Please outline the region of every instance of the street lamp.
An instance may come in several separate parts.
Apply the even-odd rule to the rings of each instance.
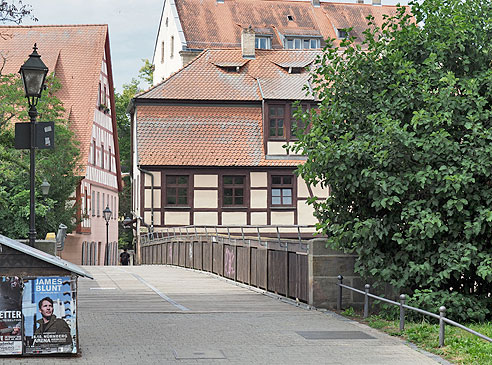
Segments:
[[[50,186],[49,182],[45,180],[44,180],[40,186],[42,193],[45,196],[47,196],[49,192]]]
[[[106,246],[105,253],[106,251],[105,263],[108,264],[109,262],[108,252],[109,242],[109,222],[112,216],[112,212],[109,207],[108,205],[103,211],[103,216],[106,222]]]
[[[35,43],[32,53],[29,58],[21,67],[19,72],[21,75],[25,91],[25,95],[28,100],[30,109],[28,113],[30,118],[30,218],[29,241],[29,246],[34,246],[36,237],[35,222],[35,157],[36,135],[35,137],[37,111],[36,106],[43,90],[48,69],[41,59],[37,51],[37,47]]]

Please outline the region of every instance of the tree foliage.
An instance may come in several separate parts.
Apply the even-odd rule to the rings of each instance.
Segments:
[[[22,21],[26,16],[36,21],[38,20],[31,14],[32,10],[31,6],[23,3],[22,0],[0,0],[0,23],[12,22],[18,24],[22,23]]]
[[[115,93],[115,104],[120,154],[121,168],[123,173],[129,173],[131,169],[131,121],[127,109],[133,97],[138,93],[142,91],[140,87],[140,81],[144,81],[148,84],[152,85],[154,66],[146,59],[142,59],[143,65],[139,70],[138,75],[138,80],[134,78],[127,84],[123,84],[123,91],[120,93]],[[123,190],[119,194],[119,214],[121,218],[130,217],[132,208],[131,203],[131,180],[129,175],[125,174],[123,178]],[[119,228],[119,234],[120,248],[130,248],[133,240],[133,234],[131,230],[124,228],[120,219]]]
[[[461,320],[482,320],[492,318],[492,79],[492,3],[479,0],[426,0],[411,4],[414,20],[403,7],[379,28],[369,20],[370,27],[361,46],[348,39],[338,48],[328,43],[313,72],[314,91],[320,99],[320,109],[309,116],[310,126],[300,137],[295,149],[305,152],[308,160],[298,171],[310,183],[330,187],[331,195],[326,201],[311,200],[319,220],[319,229],[327,234],[330,245],[358,254],[357,269],[360,274],[392,285],[397,289],[412,295],[415,302],[435,312],[440,305],[449,306],[448,315]]]
[[[61,85],[52,74],[46,81],[47,89],[40,98],[37,108],[39,113],[38,121],[55,121],[55,148],[48,150],[37,150],[36,155],[36,229],[38,238],[44,238],[47,232],[56,232],[60,223],[67,225],[69,233],[75,226],[74,216],[75,210],[74,202],[71,197],[77,185],[79,179],[77,175],[79,151],[78,146],[74,139],[73,133],[69,130],[67,121],[63,119],[64,111],[62,104],[55,94]],[[28,103],[24,96],[22,84],[18,75],[0,75],[0,222],[0,234],[15,238],[26,238],[29,230],[30,198],[30,169],[29,150],[14,150],[14,135],[13,122],[28,121]],[[39,186],[45,178],[51,184],[47,198],[42,195]]]

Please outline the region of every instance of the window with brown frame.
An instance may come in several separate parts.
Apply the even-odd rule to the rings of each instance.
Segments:
[[[305,126],[304,122],[300,119],[295,119],[294,115],[297,111],[297,106],[296,108],[293,104],[291,107],[290,126],[290,140],[296,140],[298,139],[296,135],[298,129],[303,130]],[[310,110],[311,106],[308,104],[303,103],[302,105],[301,103],[301,108],[304,114],[308,112]]]
[[[271,202],[272,206],[293,206],[293,176],[284,176],[272,175],[271,178]]]
[[[101,168],[104,169],[104,145],[105,144],[101,143]]]
[[[245,176],[223,176],[223,206],[244,206],[245,202]]]
[[[108,170],[111,171],[112,153],[110,145],[108,148],[109,149],[108,154]]]
[[[189,177],[186,175],[167,175],[166,178],[166,204],[173,206],[187,206],[188,204],[189,181]]]
[[[94,138],[93,143],[93,147],[92,145],[93,152],[92,150],[93,154],[93,165],[96,165],[96,141]]]
[[[297,107],[287,104],[273,104],[268,106],[268,131],[266,134],[269,140],[283,140],[281,141],[297,140],[296,131],[297,127],[304,128],[304,126],[301,120],[296,120],[293,114],[297,111]],[[308,112],[314,105],[307,103],[302,103],[301,107],[304,112]]]
[[[270,105],[268,111],[269,109],[269,139],[285,139],[284,130],[285,132],[284,123],[285,109],[285,105]]]

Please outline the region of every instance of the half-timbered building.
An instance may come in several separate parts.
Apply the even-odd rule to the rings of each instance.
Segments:
[[[322,199],[327,197],[328,190],[309,186],[293,172],[306,158],[284,148],[296,140],[294,130],[297,122],[293,116],[293,103],[298,99],[306,110],[316,106],[316,99],[302,88],[310,83],[308,69],[320,52],[316,50],[254,50],[254,34],[244,29],[244,49],[224,50],[206,50],[182,69],[160,84],[134,98],[131,109],[132,118],[133,168],[133,207],[135,215],[142,218],[144,223],[155,230],[180,225],[313,225],[316,221],[307,199],[314,195]]]
[[[314,0],[165,0],[155,44],[153,58],[154,69],[154,86],[181,68],[206,49],[236,49],[241,47],[242,29],[250,27],[255,34],[254,41],[256,49],[321,49],[325,44],[325,39],[333,39],[336,45],[349,36],[356,36],[356,43],[361,43],[368,22],[367,17],[372,16],[374,24],[381,26],[384,20],[383,14],[395,15],[397,7],[390,5],[381,5],[381,0],[359,0],[355,3],[345,3]]]
[[[118,194],[122,186],[116,123],[110,47],[108,29],[107,25],[71,25],[55,26],[0,26],[0,52],[4,61],[3,74],[16,73],[32,51],[32,47],[36,43],[43,61],[59,80],[62,86],[57,95],[63,103],[69,124],[79,144],[81,155],[80,181],[73,196],[74,202],[77,206],[77,229],[68,235],[63,250],[58,254],[64,259],[79,264],[115,264],[117,255],[118,231]],[[109,223],[109,244],[106,244],[106,224],[102,212],[107,206],[112,210],[112,217]]]

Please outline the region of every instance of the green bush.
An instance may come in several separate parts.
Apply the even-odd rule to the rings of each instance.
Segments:
[[[479,0],[426,0],[412,4],[413,19],[403,7],[395,17],[389,17],[381,29],[371,25],[361,46],[348,39],[338,48],[329,43],[312,72],[312,89],[320,101],[319,110],[303,118],[310,129],[298,134],[299,141],[293,149],[304,153],[308,159],[297,171],[311,185],[330,186],[331,194],[327,200],[311,198],[319,223],[318,228],[327,234],[330,246],[358,254],[357,270],[363,276],[390,284],[397,290],[412,294],[413,301],[429,309],[444,305],[449,307],[449,316],[454,319],[481,320],[491,318],[492,274],[492,59],[492,3]],[[302,118],[304,114],[300,110],[295,117]]]

